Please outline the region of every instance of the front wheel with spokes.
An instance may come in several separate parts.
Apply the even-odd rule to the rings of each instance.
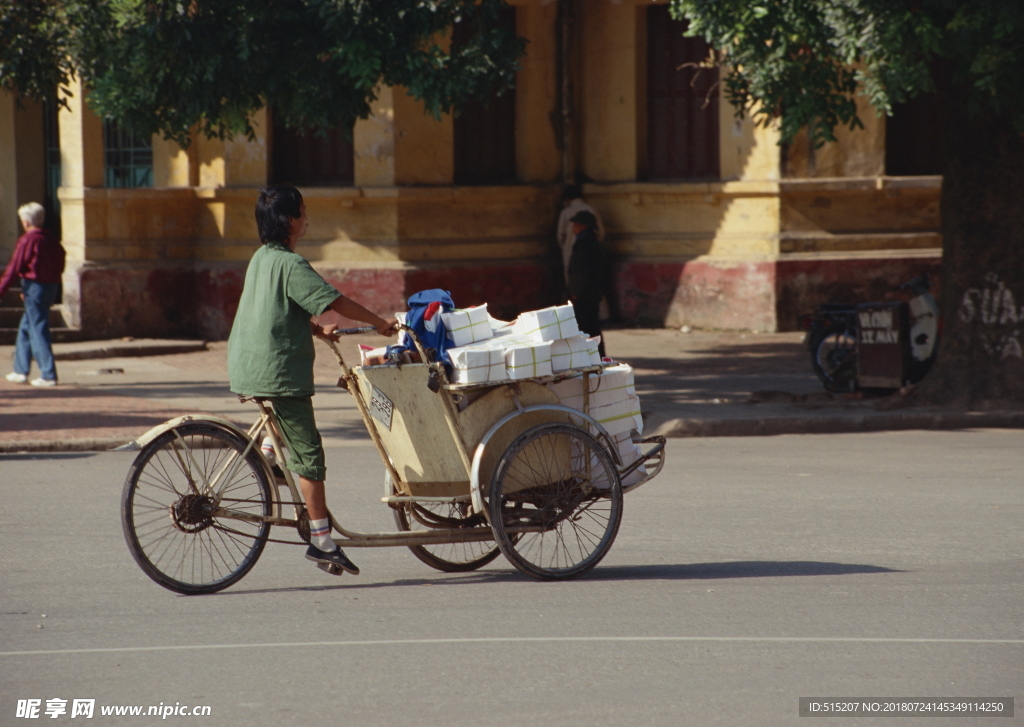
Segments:
[[[183,423],[157,437],[143,448],[130,468],[122,494],[121,525],[132,556],[145,573],[161,586],[183,594],[213,593],[240,580],[254,565],[265,546],[271,525],[263,520],[271,515],[273,499],[266,471],[254,446],[242,457],[250,443],[229,428],[210,422]]]
[[[576,577],[595,567],[610,549],[618,530],[622,515],[622,488],[618,472],[606,448],[591,434],[574,425],[556,422],[542,424],[527,430],[512,443],[500,459],[491,482],[488,506],[495,540],[502,552],[518,570],[537,579],[556,580]]]

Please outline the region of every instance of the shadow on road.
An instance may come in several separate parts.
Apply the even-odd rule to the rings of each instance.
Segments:
[[[765,577],[846,575],[861,573],[888,573],[900,571],[880,566],[809,561],[736,561],[719,563],[676,564],[641,566],[614,566],[595,569],[588,577],[597,580],[690,580]]]
[[[871,565],[808,561],[738,561],[721,563],[677,564],[599,567],[585,576],[583,580],[621,580],[625,581],[646,580],[694,580],[769,577],[848,575],[864,573],[899,573],[904,571]],[[342,583],[249,590],[232,589],[210,595],[236,595],[336,590],[353,588],[370,589],[409,586],[425,586],[466,585],[514,579],[529,581],[534,579],[513,570],[497,571],[490,570],[431,578],[403,579],[390,582],[363,583],[344,575]]]

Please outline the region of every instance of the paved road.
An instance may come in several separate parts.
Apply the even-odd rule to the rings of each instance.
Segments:
[[[668,469],[658,480],[629,495],[619,538],[605,562],[586,579],[563,583],[531,582],[500,560],[478,573],[449,575],[432,571],[401,549],[351,551],[364,575],[332,579],[305,562],[297,548],[271,544],[254,570],[237,586],[211,597],[180,597],[151,583],[132,562],[119,531],[120,484],[133,456],[123,453],[0,456],[5,503],[0,515],[0,725],[41,724],[15,718],[17,699],[96,698],[95,724],[151,724],[158,718],[102,718],[100,705],[210,705],[204,725],[340,724],[345,725],[804,725],[797,715],[798,697],[1017,697],[1017,716],[991,724],[1024,724],[1024,434],[1005,430],[670,440]],[[329,500],[354,527],[391,529],[388,511],[377,502],[382,471],[372,449],[357,442],[328,449],[330,475]],[[990,724],[989,720],[924,719],[912,725]],[[860,718],[842,725],[891,724],[884,718]],[[171,715],[166,724],[191,722]]]

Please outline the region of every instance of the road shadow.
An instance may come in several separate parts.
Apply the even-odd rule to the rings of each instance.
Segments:
[[[719,563],[675,564],[598,567],[583,577],[583,581],[700,580],[747,578],[769,578],[803,576],[828,576],[873,573],[901,573],[906,571],[873,565],[809,561],[735,561]],[[436,586],[467,585],[517,580],[535,582],[532,578],[513,570],[483,570],[470,573],[445,575],[432,578],[401,579],[388,582],[360,583],[347,576],[341,576],[348,581],[330,584],[246,590],[232,589],[210,595],[222,596],[357,589],[374,589],[413,586]]]
[[[735,561],[718,563],[674,564],[630,566],[615,566],[599,567],[586,576],[596,580],[687,580],[790,577],[795,576],[826,576],[868,573],[892,573],[905,572],[881,566],[811,561]]]
[[[90,458],[96,456],[97,452],[84,452],[80,453],[18,453],[14,454],[0,453],[0,461],[20,461],[43,460],[53,460],[57,459],[62,460],[86,458]]]

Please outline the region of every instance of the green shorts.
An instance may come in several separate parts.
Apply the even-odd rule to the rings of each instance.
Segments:
[[[326,478],[325,458],[321,436],[316,426],[311,396],[303,397],[278,397],[268,398],[274,409],[283,436],[290,453],[286,466],[291,472],[311,480],[322,481]]]

